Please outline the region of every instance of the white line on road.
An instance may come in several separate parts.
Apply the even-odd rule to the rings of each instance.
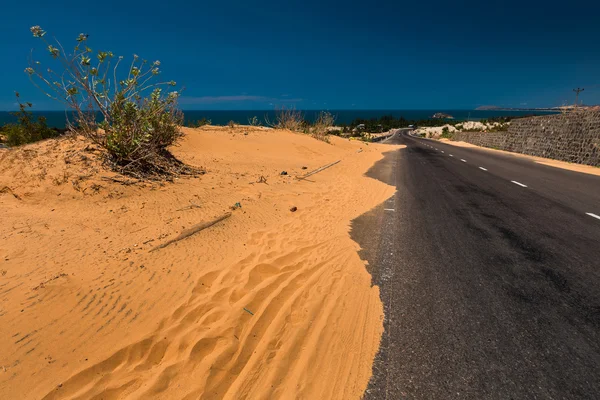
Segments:
[[[516,181],[510,181],[513,183],[522,187],[527,187],[527,185],[525,185]]]
[[[440,151],[443,153],[444,153],[444,151]]]
[[[487,169],[483,167],[480,167],[478,168],[484,171],[487,171]]]
[[[453,157],[453,155],[451,154],[448,156]]]
[[[588,215],[592,217],[600,220],[600,216],[597,215],[592,213],[585,213]]]
[[[465,159],[461,159],[461,161],[466,163],[467,161]]]
[[[395,209],[385,208],[384,211],[395,211]]]

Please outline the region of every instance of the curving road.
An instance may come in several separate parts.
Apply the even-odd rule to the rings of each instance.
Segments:
[[[373,367],[373,377],[365,394],[366,399],[593,399],[600,397],[600,177],[563,170],[537,164],[527,159],[479,149],[461,148],[434,141],[414,138],[401,131],[385,142],[405,144],[406,148],[392,152],[369,171],[369,175],[396,186],[398,192],[383,205],[353,222],[352,236],[363,246],[362,257],[369,261],[374,284],[379,285],[385,310],[385,329],[380,350]]]

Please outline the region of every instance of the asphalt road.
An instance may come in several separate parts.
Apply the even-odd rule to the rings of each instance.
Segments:
[[[600,220],[588,213],[600,216],[600,177],[548,167],[525,159],[477,149],[460,148],[399,133],[386,142],[404,144],[406,148],[391,152],[367,174],[397,187],[396,196],[353,222],[352,236],[364,247],[361,256],[368,260],[374,283],[380,287],[385,313],[385,330],[373,370],[374,375],[365,394],[366,399],[600,399]]]

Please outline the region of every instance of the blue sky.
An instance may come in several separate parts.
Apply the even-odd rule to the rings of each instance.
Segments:
[[[31,49],[44,61],[46,50],[29,33],[29,26],[39,25],[69,47],[80,32],[88,33],[90,48],[110,50],[129,59],[134,53],[150,60],[160,60],[164,78],[176,80],[185,90],[181,103],[184,109],[270,109],[283,105],[306,109],[464,109],[481,105],[524,106],[555,106],[574,101],[573,87],[585,87],[581,99],[587,104],[600,104],[600,1],[587,0],[571,3],[544,1],[504,1],[430,2],[372,1],[368,2],[286,1],[163,1],[125,2],[46,1],[4,2],[0,28],[2,61],[0,65],[0,110],[14,109],[14,91],[20,91],[24,100],[33,102],[37,110],[62,109],[32,86],[24,72]]]

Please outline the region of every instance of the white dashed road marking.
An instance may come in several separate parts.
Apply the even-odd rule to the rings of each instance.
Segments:
[[[385,208],[384,211],[395,211],[395,209]]]
[[[467,161],[465,159],[461,159],[461,161],[466,163]]]
[[[448,156],[453,157],[453,155],[451,154]]]
[[[443,153],[444,153],[444,151],[440,151]]]
[[[592,217],[600,220],[600,216],[597,215],[592,213],[585,213],[588,215]]]
[[[487,169],[483,167],[480,167],[478,168],[484,171],[487,171]]]
[[[513,183],[522,187],[527,187],[527,185],[525,185],[516,181],[510,181]]]

